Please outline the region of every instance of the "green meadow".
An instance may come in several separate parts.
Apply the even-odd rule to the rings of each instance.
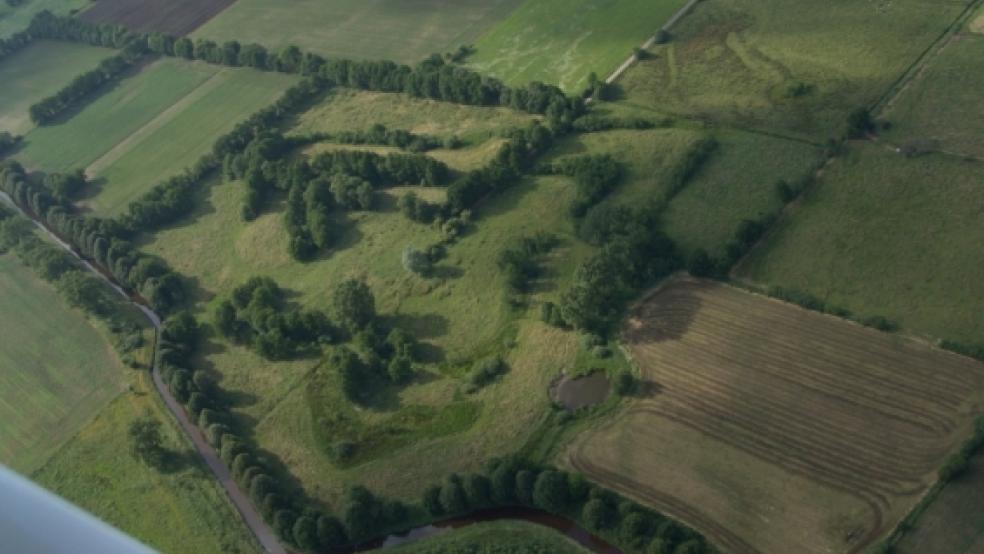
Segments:
[[[537,552],[557,554],[585,554],[587,550],[553,530],[524,522],[499,521],[501,522],[478,523],[433,536],[415,543],[398,546],[392,549],[393,554],[455,554],[465,552],[476,554],[492,554],[498,552]]]

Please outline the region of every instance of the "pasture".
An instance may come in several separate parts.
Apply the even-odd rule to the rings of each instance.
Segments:
[[[474,524],[455,530],[451,533],[442,533],[415,543],[398,546],[392,549],[393,554],[456,554],[465,552],[473,554],[491,554],[497,552],[519,552],[563,554],[586,554],[588,551],[555,531],[534,524],[518,521],[502,521]]]
[[[972,554],[984,550],[984,526],[981,521],[980,515],[984,509],[984,501],[980,494],[984,472],[984,456],[978,455],[973,457],[966,473],[956,480],[948,484],[927,509],[921,514],[913,528],[908,530],[901,540],[895,545],[893,552],[900,554],[919,554],[931,552],[945,552],[949,554]]]
[[[113,55],[113,50],[51,41],[39,41],[0,61],[0,105],[0,130],[22,135],[34,127],[29,117],[29,107],[42,98],[52,95],[70,82],[78,73],[95,68],[104,59]]]
[[[681,0],[586,0],[528,0],[474,44],[478,52],[467,60],[471,68],[500,78],[508,84],[523,85],[533,80],[560,86],[567,93],[578,94],[586,87],[590,73],[594,73],[603,80],[670,19],[686,2]]]
[[[219,70],[215,67],[203,64],[193,64],[173,59],[164,59],[142,68],[139,72],[109,86],[95,98],[66,120],[35,129],[25,136],[23,147],[15,157],[29,169],[59,172],[85,168],[152,121],[160,114],[199,87]]]
[[[981,164],[937,154],[907,159],[879,144],[851,144],[850,151],[826,168],[820,181],[737,268],[738,277],[769,286],[775,285],[812,294],[831,305],[843,307],[860,316],[881,315],[899,323],[904,330],[925,336],[971,342],[984,342],[984,321],[980,316],[984,307],[984,281],[979,276],[983,261],[984,227],[980,226],[984,192],[980,185]]]
[[[728,552],[739,554],[859,552],[889,531],[933,482],[941,461],[967,437],[973,413],[981,411],[984,364],[924,345],[709,281],[673,279],[646,297],[631,312],[622,337],[651,391],[615,418],[582,435],[567,452],[565,462],[601,482],[691,524]]]
[[[701,247],[713,257],[724,255],[727,242],[733,237],[742,220],[759,218],[764,215],[777,212],[783,205],[775,189],[779,179],[794,183],[813,172],[820,157],[820,150],[807,144],[758,134],[729,130],[720,130],[713,134],[720,145],[668,205],[664,215],[665,230],[683,251],[688,254]]]
[[[984,106],[980,92],[984,87],[984,78],[978,68],[984,56],[984,35],[963,33],[956,37],[936,56],[931,60],[925,70],[879,116],[892,124],[891,128],[881,133],[885,139],[904,148],[920,148],[941,149],[961,155],[984,157]]]
[[[468,106],[412,97],[405,94],[370,92],[335,87],[328,93],[325,99],[298,117],[292,133],[303,134],[324,132],[329,133],[367,130],[377,123],[392,129],[402,129],[417,134],[444,138],[457,137],[467,143],[474,144],[496,137],[509,130],[526,126],[535,120],[535,116],[515,111],[507,108]]]
[[[221,69],[87,166],[87,174],[97,181],[84,204],[100,214],[117,214],[123,212],[129,204],[159,182],[179,173],[210,151],[216,139],[230,131],[240,121],[276,100],[295,80],[292,76],[244,69]]]
[[[161,32],[177,36],[186,35],[193,31],[235,2],[235,0],[97,0],[92,6],[81,14],[80,18],[88,22],[117,24],[139,32]]]
[[[262,551],[199,456],[165,408],[152,384],[149,372],[131,372],[130,390],[117,397],[31,477],[45,487],[163,553],[178,554],[190,552],[211,554],[230,553],[258,554]],[[161,423],[164,446],[178,461],[175,470],[162,472],[149,467],[130,455],[127,431],[130,422],[142,417],[149,417]]]
[[[332,58],[365,59],[384,59],[413,64],[432,54],[456,50],[460,46],[472,43],[520,4],[522,0],[430,0],[411,2],[403,0],[337,0],[330,2],[315,0],[239,0],[192,35],[217,41],[237,40],[242,43],[257,42],[275,50],[291,45]]]
[[[0,39],[6,38],[27,28],[36,13],[47,10],[57,15],[66,15],[83,9],[92,3],[87,0],[29,0],[19,6],[13,7],[6,2],[0,3]]]
[[[848,114],[856,108],[874,104],[963,11],[963,3],[927,3],[920,0],[899,0],[891,2],[859,2],[844,0],[795,6],[786,0],[723,0],[701,3],[675,27],[671,43],[653,48],[649,57],[629,70],[620,82],[626,103],[744,127],[778,131],[818,140],[841,135]]]
[[[58,292],[50,285],[42,281],[11,253],[0,256],[0,334],[3,338],[3,347],[0,351],[0,418],[4,423],[0,428],[0,463],[27,474],[43,464],[48,457],[70,438],[124,388],[123,368],[102,332],[93,327],[81,312],[68,309]]]

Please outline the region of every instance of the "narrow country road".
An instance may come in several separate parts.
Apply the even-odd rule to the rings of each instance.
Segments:
[[[71,247],[42,223],[25,212],[4,192],[0,192],[0,201],[9,205],[31,221],[48,236],[82,263],[85,268],[109,284],[112,288],[138,308],[147,318],[153,326],[155,331],[154,355],[152,357],[152,374],[154,385],[168,409],[177,420],[181,427],[227,494],[229,498],[266,552],[270,554],[287,554],[286,550],[255,508],[250,499],[236,483],[213,447],[209,444],[195,424],[189,419],[184,409],[170,392],[160,373],[156,355],[157,344],[160,335],[162,322],[159,316],[147,306],[133,300],[124,289],[85,260]]]

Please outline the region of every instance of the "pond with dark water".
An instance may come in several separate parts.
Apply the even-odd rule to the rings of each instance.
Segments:
[[[586,376],[574,377],[562,376],[552,384],[550,392],[551,398],[562,405],[566,409],[571,412],[602,403],[607,399],[611,386],[609,378],[604,371],[596,371]]]

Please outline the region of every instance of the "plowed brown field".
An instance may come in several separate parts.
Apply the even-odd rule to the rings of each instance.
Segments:
[[[142,32],[157,31],[179,36],[192,32],[233,3],[236,0],[98,0],[95,4],[79,16],[89,22],[121,24],[130,29]]]
[[[568,464],[588,475],[678,517],[706,533],[727,552],[773,554],[859,552],[890,529],[930,485],[941,462],[967,435],[972,416],[983,409],[984,365],[908,339],[876,331],[716,283],[678,278],[655,292],[633,311],[623,338],[654,392],[630,405],[618,418],[584,435],[569,451]]]

